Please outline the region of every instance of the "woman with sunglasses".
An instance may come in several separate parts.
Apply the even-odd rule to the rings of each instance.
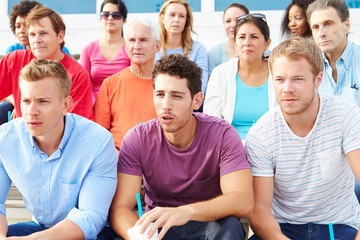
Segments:
[[[237,17],[245,14],[249,14],[249,11],[247,7],[241,4],[237,3],[233,3],[225,9],[223,17],[223,21],[224,27],[228,40],[224,43],[218,45],[211,49],[208,53],[208,61],[209,75],[211,75],[212,70],[217,66],[225,62],[229,62],[229,59],[237,57],[234,42],[234,33],[236,22]]]
[[[205,95],[208,77],[208,66],[207,53],[205,48],[199,41],[194,41],[191,37],[191,32],[195,33],[193,30],[193,16],[189,5],[186,0],[166,0],[160,10],[159,18],[160,30],[160,39],[162,47],[155,57],[155,61],[159,60],[163,55],[176,54],[181,54],[186,56],[198,65],[202,70],[202,91]]]
[[[130,60],[125,50],[125,43],[122,31],[127,18],[127,8],[122,0],[104,0],[100,8],[101,13],[100,18],[103,28],[103,37],[92,42],[85,46],[81,54],[79,62],[88,72],[92,81],[93,99],[94,104],[95,99],[102,83],[104,79],[122,70],[130,65]]]
[[[215,68],[210,76],[209,83],[204,105],[204,113],[222,118],[232,124],[236,129],[243,140],[246,138],[247,133],[250,128],[262,115],[276,104],[273,88],[267,61],[263,54],[268,48],[271,42],[269,28],[266,22],[265,15],[256,13],[243,15],[237,18],[234,42],[235,48],[239,58],[230,59],[230,61],[222,64]]]
[[[281,24],[281,28],[282,36],[288,38],[292,36],[296,36],[311,37],[312,33],[306,17],[306,12],[308,5],[309,5],[316,0],[292,0],[290,4],[287,7],[283,16],[283,18]]]

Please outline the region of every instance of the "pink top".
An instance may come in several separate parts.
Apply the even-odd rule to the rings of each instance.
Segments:
[[[104,79],[124,69],[130,65],[130,60],[125,50],[125,43],[122,48],[116,56],[116,57],[110,60],[106,59],[101,52],[99,45],[99,40],[97,40],[87,44],[81,53],[79,63],[86,69],[90,76],[92,84],[92,99],[94,104],[97,95],[101,85]]]

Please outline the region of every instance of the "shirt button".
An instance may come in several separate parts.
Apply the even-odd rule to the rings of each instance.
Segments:
[[[43,185],[43,189],[46,189],[47,186],[45,185]]]
[[[48,209],[45,209],[45,213],[48,213]]]

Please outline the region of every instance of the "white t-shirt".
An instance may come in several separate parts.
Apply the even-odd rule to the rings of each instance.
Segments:
[[[326,95],[320,95],[320,109],[313,128],[306,137],[299,137],[292,132],[285,120],[279,106],[268,112],[261,118],[257,122],[250,130],[247,137],[245,147],[253,176],[274,177],[274,194],[272,208],[272,212],[277,221],[281,223],[302,224],[308,223],[325,224],[331,223],[349,225],[357,229],[360,224],[360,208],[354,192],[354,177],[346,157],[347,153],[360,148],[360,110],[354,105],[347,104],[334,97]]]

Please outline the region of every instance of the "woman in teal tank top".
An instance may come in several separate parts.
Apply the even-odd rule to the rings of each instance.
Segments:
[[[266,21],[265,15],[255,13],[253,14],[246,14],[238,17],[235,30],[234,44],[239,58],[230,60],[229,62],[222,64],[215,68],[209,80],[208,89],[205,99],[204,112],[210,115],[217,116],[226,120],[234,126],[243,140],[244,140],[249,129],[263,114],[276,104],[276,100],[274,96],[267,60],[263,55],[268,48],[271,42],[270,35],[270,31]]]

